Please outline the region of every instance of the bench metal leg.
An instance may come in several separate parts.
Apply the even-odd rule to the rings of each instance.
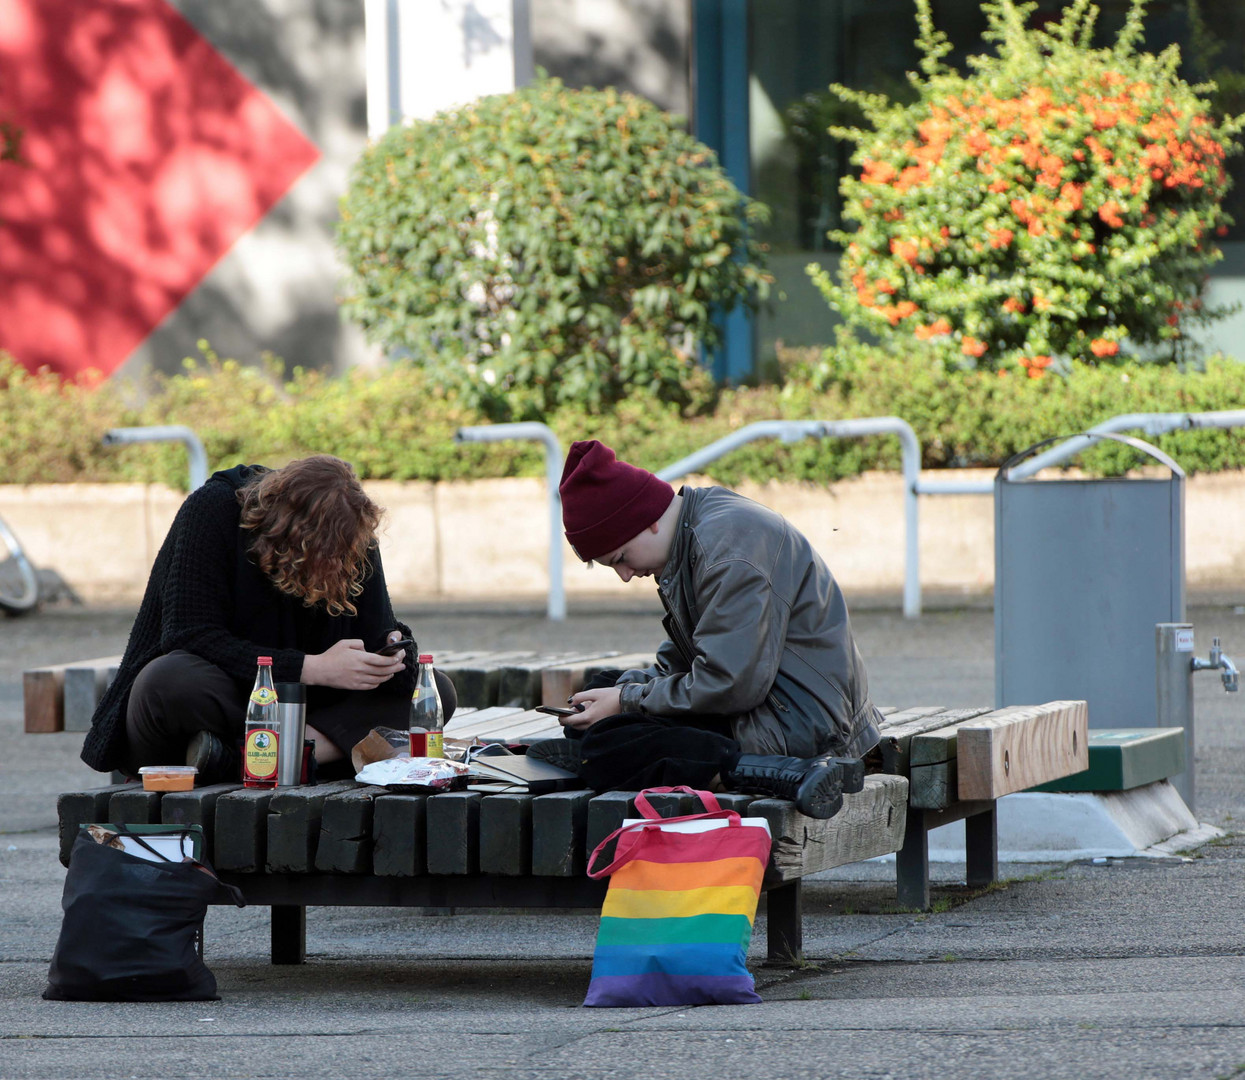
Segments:
[[[925,811],[909,807],[906,812],[907,816],[904,844],[896,854],[897,904],[903,908],[926,910],[930,907],[928,837]]]
[[[306,948],[306,910],[304,906],[273,904],[271,908],[271,960],[273,964],[286,965],[301,964],[305,962]]]
[[[991,802],[988,809],[965,818],[967,881],[968,886],[985,886],[998,880],[997,833],[997,803]]]
[[[802,962],[802,881],[798,879],[767,892],[767,943],[768,947],[767,966],[790,966]]]

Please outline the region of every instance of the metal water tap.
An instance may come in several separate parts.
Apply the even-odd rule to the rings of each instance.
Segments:
[[[1222,651],[1219,638],[1214,636],[1208,661],[1194,656],[1191,665],[1193,671],[1206,670],[1222,670],[1221,677],[1225,691],[1234,692],[1238,691],[1238,670],[1231,658],[1225,655]]]

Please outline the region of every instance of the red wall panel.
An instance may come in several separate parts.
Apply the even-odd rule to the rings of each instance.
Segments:
[[[244,233],[256,224],[319,157],[319,150],[253,85],[164,0],[0,0],[0,113],[23,128],[22,165],[0,163],[0,345],[30,369],[45,365],[70,376],[92,368],[109,375],[186,296]]]

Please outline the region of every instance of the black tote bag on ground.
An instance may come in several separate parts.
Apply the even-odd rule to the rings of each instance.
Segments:
[[[237,889],[222,884],[203,862],[166,860],[134,833],[121,830],[159,858],[155,862],[96,842],[83,831],[73,845],[62,900],[64,919],[50,967],[45,999],[91,1001],[218,1000],[216,979],[200,957],[198,945],[207,906],[221,888],[230,890],[239,907],[245,903]]]

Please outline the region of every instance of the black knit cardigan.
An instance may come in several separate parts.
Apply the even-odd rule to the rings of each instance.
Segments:
[[[374,652],[393,628],[412,636],[408,627],[396,621],[386,587],[378,548],[372,547],[362,595],[355,599],[356,615],[330,616],[321,602],[311,606],[278,590],[248,555],[249,534],[240,528],[239,489],[265,471],[262,466],[240,466],[216,473],[184,501],[158,553],[116,677],[97,706],[81,752],[82,761],[100,772],[120,768],[126,756],[125,712],[135,677],[149,661],[175,650],[186,650],[220,667],[246,688],[255,678],[257,656],[272,655],[274,681],[299,682],[305,656],[323,652],[342,638],[359,638]],[[408,650],[406,669],[371,692],[410,698],[415,682],[414,649]]]

